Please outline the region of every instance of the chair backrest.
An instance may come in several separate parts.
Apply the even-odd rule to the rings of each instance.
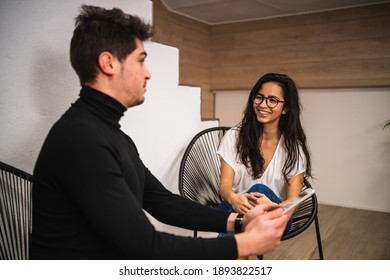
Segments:
[[[29,235],[32,229],[32,175],[2,162],[0,162],[0,259],[13,260],[23,260],[28,259],[29,251]]]
[[[224,135],[230,127],[213,127],[200,132],[192,139],[184,153],[180,166],[179,177],[179,191],[182,196],[210,207],[217,207],[221,201],[219,193],[220,169],[220,160],[217,154],[217,150]]]
[[[315,193],[311,197],[307,199],[299,205],[298,209],[295,211],[292,217],[293,220],[292,225],[288,232],[282,236],[282,240],[286,240],[298,235],[308,228],[317,216],[318,208],[318,203],[317,198]],[[304,184],[302,190],[303,191],[308,188],[312,188],[312,187],[308,180],[304,179]]]

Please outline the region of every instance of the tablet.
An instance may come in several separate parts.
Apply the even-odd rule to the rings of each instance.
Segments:
[[[293,199],[284,206],[283,214],[289,211],[297,206],[308,198],[312,196],[313,195],[315,191],[311,188],[308,188],[302,192],[301,193],[299,196]]]

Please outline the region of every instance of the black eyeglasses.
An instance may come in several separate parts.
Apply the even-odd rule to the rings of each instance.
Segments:
[[[278,102],[283,103],[285,102],[274,97],[266,97],[260,94],[256,94],[252,97],[252,102],[253,100],[254,104],[259,105],[265,100],[266,100],[266,105],[271,108],[274,108],[280,103]]]

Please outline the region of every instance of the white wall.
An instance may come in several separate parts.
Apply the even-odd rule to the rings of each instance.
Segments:
[[[380,88],[378,89],[342,89],[320,90],[301,90],[300,95],[303,108],[302,117],[313,159],[313,168],[315,179],[313,183],[320,203],[363,209],[390,212],[390,129],[382,130],[384,123],[390,119],[390,88]],[[220,124],[230,126],[239,122],[247,100],[247,92],[238,91],[216,93],[216,115],[220,120]]]
[[[79,0],[56,1],[48,0],[2,0],[0,6],[0,51],[2,58],[0,73],[0,160],[32,173],[38,153],[50,127],[77,98],[80,89],[78,79],[69,62],[69,47],[74,27],[74,19],[81,4],[86,2]],[[144,45],[148,53],[147,62],[152,78],[148,84],[148,90],[144,104],[136,108],[129,109],[121,121],[122,129],[131,136],[137,145],[143,161],[151,170],[170,190],[177,193],[178,169],[181,157],[187,144],[198,131],[207,127],[219,125],[216,121],[200,122],[200,88],[178,87],[178,49],[150,42]],[[152,2],[148,0],[89,0],[87,4],[110,8],[117,7],[128,13],[135,14],[151,22]],[[155,223],[159,229],[165,226]],[[166,230],[176,231],[173,227]]]

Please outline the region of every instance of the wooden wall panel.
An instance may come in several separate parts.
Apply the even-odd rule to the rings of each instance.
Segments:
[[[390,86],[390,4],[381,5],[289,17],[281,19],[261,20],[248,23],[240,23],[212,26],[212,51],[213,63],[210,68],[211,74],[211,90],[248,90],[260,76],[267,72],[282,72],[290,75],[303,88],[367,87]]]
[[[291,76],[301,88],[342,88],[365,87],[390,87],[390,3],[349,9],[256,21],[209,26],[169,12],[159,0],[154,0],[154,25],[157,32],[154,41],[170,44],[179,48],[180,58],[180,84],[200,85],[202,93],[202,118],[214,118],[214,99],[213,92],[227,90],[249,90],[260,76],[268,72],[281,72]]]
[[[257,61],[261,61],[262,64],[269,64],[277,62],[288,63],[301,63],[335,61],[344,61],[348,57],[359,59],[374,59],[378,58],[378,53],[382,53],[384,49],[390,49],[390,37],[384,38],[362,40],[356,40],[348,42],[332,42],[325,45],[323,43],[303,44],[282,44],[277,48],[267,47],[254,49],[249,52],[243,50],[229,51],[231,50],[215,52],[213,56],[213,66],[233,67],[236,66],[238,61],[258,65]],[[382,58],[390,57],[390,51],[389,54],[383,54]]]
[[[235,90],[246,90],[250,89],[261,75],[268,72],[288,73],[297,83],[300,88],[332,88],[377,87],[381,86],[388,87],[390,82],[388,74],[390,70],[390,58],[386,59],[352,60],[348,60],[341,62],[312,62],[303,64],[301,63],[278,63],[255,65],[243,65],[240,67],[229,67],[213,68],[213,72],[218,74],[218,79],[214,77],[212,87],[212,91]]]
[[[155,33],[153,41],[179,48],[179,85],[199,86],[201,89],[201,113],[203,119],[214,118],[214,97],[210,87],[210,76],[209,67],[211,50],[210,45],[210,26],[205,24],[168,11],[160,0],[153,0],[153,25]]]

